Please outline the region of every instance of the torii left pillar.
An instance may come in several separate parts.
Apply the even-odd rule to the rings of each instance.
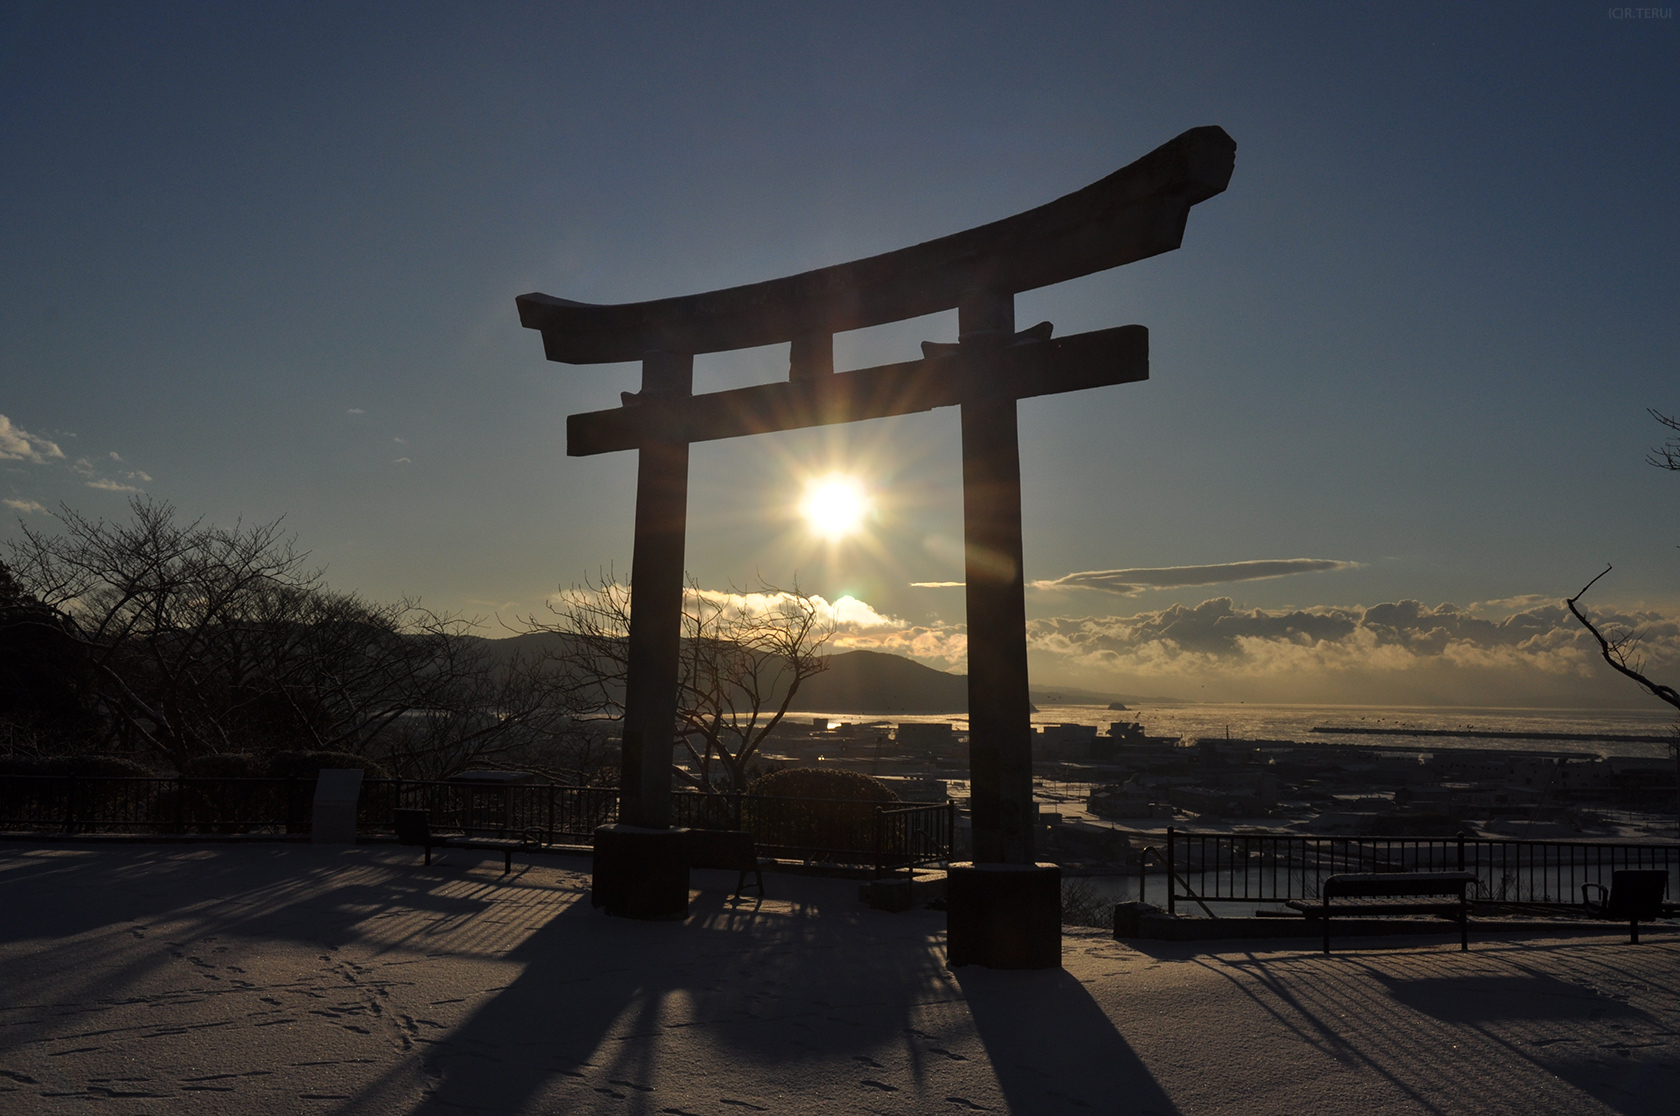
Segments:
[[[679,920],[687,917],[689,906],[688,830],[673,827],[670,792],[680,648],[689,453],[688,441],[650,440],[639,446],[625,706],[621,746],[619,823],[595,830],[591,902],[611,915],[648,920]],[[644,355],[641,399],[692,394],[692,355],[654,350]]]

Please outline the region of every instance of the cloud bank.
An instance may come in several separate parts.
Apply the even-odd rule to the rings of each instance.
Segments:
[[[1573,705],[1637,707],[1652,701],[1607,668],[1591,638],[1556,599],[1528,597],[1465,607],[1405,600],[1364,607],[1323,606],[1282,610],[1240,609],[1223,596],[1192,607],[1179,605],[1122,616],[1066,616],[1029,621],[1027,632],[1034,682],[1122,693],[1139,691],[1193,700],[1333,703],[1549,706]],[[966,671],[966,630],[960,625],[917,626],[885,616],[881,624],[836,629],[835,650],[870,649],[903,654],[941,669]],[[1653,610],[1603,609],[1590,613],[1603,628],[1638,634],[1645,665],[1662,680],[1680,680],[1680,617]]]
[[[725,591],[690,588],[684,595],[691,600],[699,600],[729,616],[764,617],[776,615],[798,607],[799,597],[792,592],[780,590],[743,592],[732,590]],[[860,633],[893,631],[905,627],[907,622],[882,614],[866,603],[848,595],[831,602],[819,595],[810,595],[807,599],[816,607],[819,620],[839,632]]]
[[[1229,596],[1126,615],[1053,617],[1028,621],[1026,633],[1034,684],[1072,686],[1112,693],[1147,693],[1193,701],[1551,707],[1641,707],[1655,702],[1605,666],[1592,639],[1558,599],[1527,596],[1464,606],[1404,600],[1368,606],[1321,606],[1275,610],[1237,608]],[[847,595],[833,601],[811,597],[832,633],[826,646],[831,653],[865,650],[900,654],[941,670],[967,671],[967,632],[963,624],[916,624]],[[1680,682],[1680,613],[1605,607],[1588,613],[1606,631],[1637,634],[1644,667],[1660,681]],[[767,615],[790,605],[791,593],[689,590],[711,606],[736,614]]]
[[[1030,582],[1032,588],[1043,590],[1066,589],[1087,589],[1125,595],[1135,595],[1149,589],[1189,587],[1274,578],[1304,573],[1330,571],[1354,568],[1358,563],[1336,560],[1307,558],[1252,560],[1218,564],[1153,568],[1139,568],[1075,572],[1056,579]]]
[[[1535,603],[1505,615],[1493,606],[1425,605],[1412,599],[1360,608],[1320,607],[1289,610],[1238,610],[1229,597],[1126,616],[1055,618],[1029,622],[1029,648],[1087,679],[1110,678],[1121,686],[1158,683],[1183,698],[1217,692],[1210,700],[1409,702],[1476,705],[1641,704],[1645,697],[1601,663],[1595,643],[1559,602]],[[1652,610],[1596,612],[1594,620],[1611,629],[1639,634],[1647,664],[1665,676],[1680,674],[1680,620]]]

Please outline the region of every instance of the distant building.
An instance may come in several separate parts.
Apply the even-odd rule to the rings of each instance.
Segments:
[[[1085,762],[1091,758],[1092,746],[1096,738],[1097,730],[1095,726],[1063,723],[1042,726],[1035,741],[1034,752],[1036,758],[1048,760],[1059,760],[1071,762]]]
[[[948,722],[931,722],[927,723],[901,723],[897,726],[896,735],[898,751],[901,755],[918,755],[948,756],[956,753],[957,743],[952,724]]]

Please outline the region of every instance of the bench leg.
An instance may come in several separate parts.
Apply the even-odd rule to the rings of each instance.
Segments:
[[[504,874],[507,874],[511,872],[511,850],[504,850]]]
[[[1637,919],[1630,920],[1630,944],[1639,944],[1638,923]]]
[[[429,844],[424,846],[424,863],[427,867],[431,865],[431,847]]]
[[[759,897],[764,898],[764,886],[762,878],[762,868],[756,867],[742,868],[739,873],[735,897],[740,897],[744,894],[748,875],[752,874],[755,879]]]
[[[1461,952],[1467,952],[1467,913],[1461,908],[1458,919],[1461,931]]]

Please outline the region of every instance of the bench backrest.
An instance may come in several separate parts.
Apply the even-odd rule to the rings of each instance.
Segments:
[[[1323,894],[1325,898],[1346,897],[1463,895],[1466,888],[1477,882],[1475,875],[1464,872],[1395,872],[1391,873],[1368,873],[1335,875],[1323,880]]]
[[[399,842],[406,845],[426,845],[430,843],[429,819],[426,811],[417,809],[396,809],[393,816],[394,826]]]
[[[1612,872],[1612,888],[1605,910],[1605,917],[1621,919],[1650,920],[1660,917],[1662,902],[1668,880],[1668,871],[1664,869],[1622,869]]]
[[[747,831],[691,829],[688,836],[690,866],[696,868],[719,868],[739,870],[756,866],[756,847],[753,835]]]

